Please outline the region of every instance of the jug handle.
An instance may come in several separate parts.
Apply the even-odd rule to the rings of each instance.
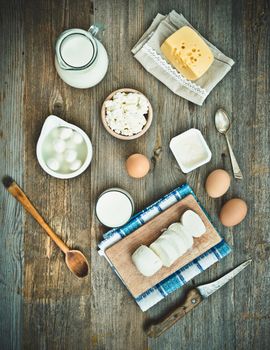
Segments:
[[[104,25],[103,25],[99,23],[94,23],[96,24],[91,25],[89,29],[88,28],[88,32],[90,32],[93,37],[96,37],[98,33],[103,33],[105,29]]]

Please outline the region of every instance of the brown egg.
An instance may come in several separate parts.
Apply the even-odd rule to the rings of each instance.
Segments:
[[[206,180],[205,187],[206,191],[210,197],[215,198],[221,197],[222,195],[226,193],[229,188],[231,179],[230,180],[230,175],[225,170],[221,169],[216,169],[209,174]]]
[[[220,212],[220,219],[221,223],[225,226],[230,227],[234,226],[240,223],[245,217],[247,213],[247,205],[243,200],[238,198],[234,198],[226,202],[223,206]]]
[[[150,168],[150,163],[147,157],[141,154],[134,154],[130,156],[129,156],[127,160],[126,161],[126,168],[129,175],[130,176],[134,178],[141,178],[143,177],[149,172]]]

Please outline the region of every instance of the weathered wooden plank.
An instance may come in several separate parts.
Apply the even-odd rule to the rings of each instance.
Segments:
[[[23,130],[22,126],[23,120],[23,98],[24,76],[24,38],[22,14],[22,5],[20,1],[13,1],[5,2],[1,1],[0,38],[1,55],[0,66],[1,77],[0,82],[0,170],[0,177],[9,174],[15,178],[19,183],[23,183]],[[8,193],[1,184],[0,187],[0,196],[1,200],[0,209],[0,310],[0,348],[5,350],[12,349],[17,349],[21,348],[22,330],[22,284],[23,262],[23,215],[21,207]]]
[[[45,218],[69,246],[81,249],[90,259],[90,195],[91,187],[89,169],[81,177],[68,181],[57,180],[47,175],[38,165],[35,153],[35,148],[39,133],[46,117],[51,113],[56,113],[66,120],[74,123],[83,128],[91,137],[90,128],[90,115],[91,97],[88,91],[75,90],[64,84],[57,75],[54,65],[53,48],[57,36],[64,30],[70,27],[88,27],[90,14],[88,2],[77,2],[39,1],[38,3],[29,1],[24,12],[25,30],[27,34],[25,42],[26,51],[25,112],[25,153],[26,179],[25,190]],[[75,278],[66,268],[62,254],[48,238],[31,218],[27,216],[25,224],[25,272],[24,295],[24,335],[24,347],[36,349],[87,348],[90,341],[90,315],[91,281],[90,276],[82,281]]]
[[[235,56],[239,63],[235,71],[235,78],[233,88],[233,105],[238,107],[234,109],[234,115],[237,120],[237,124],[234,128],[233,140],[237,154],[242,154],[241,163],[244,168],[245,180],[240,186],[234,186],[234,193],[247,199],[250,208],[248,217],[241,226],[234,229],[235,239],[234,245],[238,261],[249,255],[253,258],[253,266],[249,274],[244,275],[241,283],[235,289],[235,298],[239,302],[235,302],[235,326],[239,349],[265,349],[269,346],[270,338],[270,299],[263,296],[269,295],[270,283],[270,248],[269,227],[270,199],[269,193],[270,173],[269,100],[269,57],[270,45],[269,40],[270,18],[269,3],[262,1],[233,3],[233,11],[235,15],[233,19],[233,26],[235,34],[233,41]],[[242,14],[237,20],[237,15]]]

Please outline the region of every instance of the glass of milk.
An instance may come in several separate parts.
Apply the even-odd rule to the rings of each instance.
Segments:
[[[96,37],[96,36],[102,26],[92,25],[88,31],[81,29],[69,29],[63,32],[57,39],[55,49],[55,63],[56,69],[61,79],[71,86],[77,88],[89,88],[98,84],[104,77],[107,71],[108,65],[108,56],[104,47]]]
[[[132,215],[134,211],[134,202],[130,194],[126,191],[122,189],[118,188],[110,188],[101,193],[97,200],[96,207],[96,215],[99,221],[104,225],[108,227],[114,228],[119,227],[123,225],[128,222]]]

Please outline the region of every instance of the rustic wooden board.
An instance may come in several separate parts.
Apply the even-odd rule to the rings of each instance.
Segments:
[[[83,250],[91,260],[91,276],[81,284],[74,282],[65,267],[62,256],[30,217],[22,215],[21,208],[1,190],[0,287],[0,349],[46,349],[141,350],[268,349],[270,341],[270,296],[269,189],[270,185],[269,118],[269,44],[269,1],[265,0],[188,0],[150,0],[113,0],[76,1],[54,0],[1,0],[1,66],[0,165],[1,175],[8,172],[22,185],[38,208],[66,242]],[[147,339],[142,328],[144,321],[159,316],[174,305],[178,305],[185,292],[185,287],[170,295],[147,313],[142,313],[104,259],[97,254],[96,247],[105,229],[96,220],[94,208],[97,196],[108,187],[119,186],[129,191],[135,200],[137,212],[184,181],[188,181],[204,204],[221,233],[233,248],[234,253],[195,278],[190,284],[198,284],[213,280],[250,256],[254,259],[252,265],[158,339]],[[215,45],[236,62],[231,71],[213,90],[201,108],[176,96],[142,68],[129,51],[158,12],[165,14],[172,9],[179,11],[204,35]],[[58,78],[53,65],[53,46],[57,35],[65,29],[73,27],[88,28],[93,21],[104,23],[107,29],[101,38],[109,54],[109,68],[107,76],[97,87],[87,90],[76,90],[67,86]],[[35,146],[44,118],[52,112],[83,128],[93,140],[94,157],[90,168],[79,178],[68,181],[56,180],[46,175],[36,162]],[[154,110],[153,122],[148,132],[142,138],[127,143],[112,138],[103,128],[99,117],[102,102],[111,91],[122,87],[129,87],[140,90],[149,98]],[[233,119],[229,137],[245,179],[241,181],[232,180],[229,191],[221,198],[214,200],[207,197],[203,187],[207,174],[214,169],[220,167],[232,172],[225,139],[217,133],[213,121],[215,110],[222,106]],[[181,173],[168,146],[170,138],[191,127],[199,128],[205,136],[212,152],[211,162],[187,175]],[[222,204],[235,195],[247,200],[249,211],[246,221],[234,228],[226,229],[219,224],[218,214]],[[145,153],[152,161],[152,169],[148,176],[138,181],[127,177],[123,163],[125,158],[135,152]]]
[[[114,266],[125,284],[133,296],[137,297],[164,279],[202,254],[221,241],[221,238],[202,210],[194,197],[191,194],[186,197],[169,208],[129,235],[106,250],[106,255]],[[204,223],[206,228],[205,234],[198,238],[194,238],[194,243],[191,249],[179,258],[169,267],[163,267],[151,277],[145,277],[139,272],[132,261],[131,256],[140,245],[146,245],[148,246],[158,238],[164,229],[168,228],[169,225],[175,222],[179,222],[180,218],[183,213],[186,209],[191,209],[199,215]]]

